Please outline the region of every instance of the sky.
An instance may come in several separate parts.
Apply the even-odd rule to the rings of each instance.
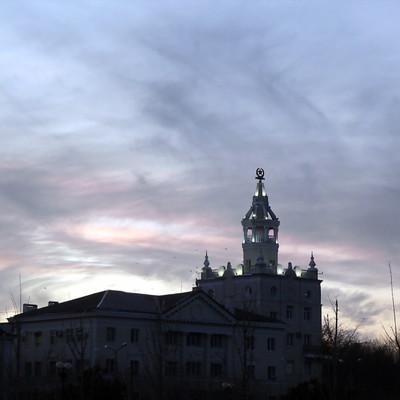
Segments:
[[[289,261],[306,269],[313,250],[322,281],[323,315],[331,311],[331,302],[338,298],[341,324],[349,329],[361,323],[360,334],[380,338],[392,325],[389,261],[392,268],[395,303],[400,311],[400,256],[399,252],[400,156],[400,3],[396,1],[208,1],[137,0],[133,1],[27,1],[0,2],[0,287],[1,321],[15,313],[23,302],[46,306],[48,301],[64,301],[106,289],[158,294],[191,290],[208,253],[212,267],[242,263],[242,218],[249,208],[256,185],[255,168],[263,167],[267,176],[265,183],[272,209],[281,221],[279,262],[285,267]]]

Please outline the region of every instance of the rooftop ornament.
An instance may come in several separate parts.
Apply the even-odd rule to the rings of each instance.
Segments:
[[[256,171],[256,175],[255,179],[258,179],[260,184],[265,178],[264,177],[264,170],[261,168],[257,168]]]

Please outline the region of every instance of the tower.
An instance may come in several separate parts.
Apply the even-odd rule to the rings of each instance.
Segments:
[[[255,194],[254,194],[251,207],[242,220],[243,234],[243,245],[242,243],[243,252],[244,272],[249,273],[256,272],[255,267],[261,255],[267,265],[271,268],[276,270],[278,262],[278,233],[280,222],[270,207],[267,193],[263,182],[264,178],[264,171],[261,167],[256,170],[256,178],[258,181]]]
[[[279,344],[279,350],[282,357],[277,369],[281,371],[281,380],[288,388],[302,381],[318,376],[319,370],[317,351],[321,342],[321,281],[318,276],[318,272],[313,252],[307,266],[301,267],[290,262],[284,267],[278,263],[278,233],[280,222],[271,208],[264,184],[264,170],[259,167],[256,171],[257,186],[250,208],[241,222],[243,231],[243,263],[233,268],[230,262],[226,267],[212,269],[207,253],[201,276],[196,282],[198,286],[233,314],[248,311],[268,320],[273,325],[283,323],[283,331],[280,337],[274,333],[274,328],[266,334],[271,348]],[[269,368],[268,359],[264,360],[258,359],[258,368]],[[258,340],[262,348],[266,341],[260,335]]]

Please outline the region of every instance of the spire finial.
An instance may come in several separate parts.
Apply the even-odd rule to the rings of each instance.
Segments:
[[[313,268],[317,265],[316,264],[314,260],[314,257],[313,252],[312,250],[311,254],[309,266],[312,268]]]
[[[205,268],[208,268],[210,264],[208,257],[208,254],[206,249],[206,253],[204,263],[203,263]]]
[[[265,178],[264,177],[264,170],[261,168],[257,168],[256,171],[256,175],[255,179],[258,179],[260,184]]]

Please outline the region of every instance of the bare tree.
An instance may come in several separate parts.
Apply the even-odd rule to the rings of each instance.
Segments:
[[[387,329],[384,325],[383,328],[387,340],[390,346],[395,352],[397,357],[397,361],[400,361],[400,339],[398,331],[397,322],[397,313],[395,305],[395,299],[393,281],[393,276],[392,272],[391,263],[389,262],[388,264],[390,279],[391,298],[392,302],[392,307],[393,325]]]

